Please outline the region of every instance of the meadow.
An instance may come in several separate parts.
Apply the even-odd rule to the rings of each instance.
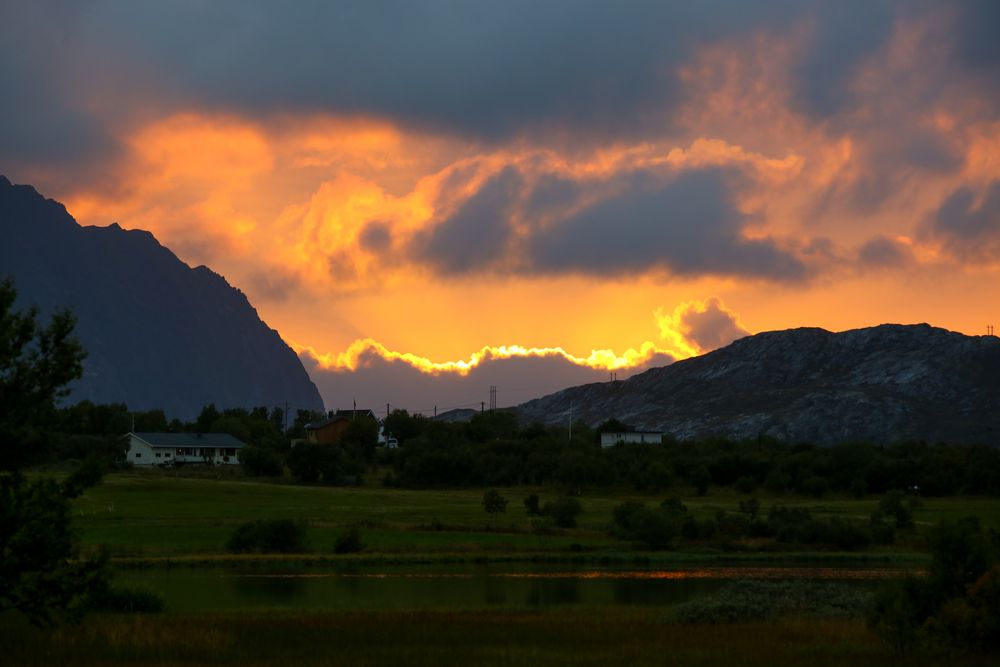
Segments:
[[[607,536],[614,507],[628,499],[656,505],[667,497],[678,496],[694,516],[709,517],[720,511],[735,511],[742,496],[729,489],[714,489],[703,497],[684,487],[654,495],[619,489],[585,489],[579,500],[583,508],[576,528],[558,529],[541,525],[526,513],[522,499],[534,492],[544,501],[561,495],[558,489],[520,487],[500,490],[510,503],[493,522],[482,507],[483,489],[397,489],[372,485],[339,487],[299,485],[243,478],[229,471],[137,470],[111,474],[75,502],[76,521],[84,546],[105,548],[113,558],[123,563],[231,558],[244,561],[256,557],[226,555],[224,545],[235,528],[246,521],[263,518],[289,518],[307,521],[310,550],[314,556],[331,555],[336,538],[348,528],[359,527],[366,549],[353,559],[428,560],[529,559],[533,557],[586,554],[595,558],[649,558],[696,561],[712,557],[716,550],[673,552],[636,552],[629,543]],[[975,497],[926,498],[914,514],[918,527],[974,514],[988,527],[1000,528],[1000,499]],[[877,506],[878,498],[778,496],[758,495],[763,512],[771,505],[808,508],[815,516],[865,520]],[[911,535],[901,534],[897,544],[850,555],[855,558],[921,559],[920,531]],[[751,544],[748,548],[722,554],[726,557],[754,556]],[[811,552],[800,550],[784,554],[796,558],[808,558]],[[837,554],[821,553],[816,558],[838,558]],[[780,557],[774,553],[756,557]]]
[[[623,489],[583,489],[578,527],[562,529],[540,524],[526,512],[522,499],[534,492],[544,501],[562,495],[560,488],[499,488],[510,504],[493,520],[482,509],[483,489],[397,489],[372,484],[342,487],[308,486],[246,478],[236,471],[177,469],[114,472],[74,502],[76,527],[86,549],[106,549],[119,583],[157,581],[158,571],[170,587],[170,572],[274,571],[307,573],[342,568],[378,576],[395,568],[433,568],[437,572],[475,568],[543,572],[547,568],[685,568],[729,564],[750,574],[756,566],[864,565],[915,570],[928,562],[920,530],[938,521],[975,514],[987,526],[1000,528],[1000,499],[974,497],[926,498],[916,512],[917,530],[900,534],[895,544],[846,553],[802,549],[762,550],[750,541],[723,550],[706,546],[651,552],[608,535],[614,507],[629,499],[655,505],[667,497],[678,496],[696,517],[734,511],[743,496],[718,487],[703,496],[684,486],[652,496]],[[762,621],[696,625],[679,620],[675,602],[596,603],[585,594],[572,604],[471,603],[466,600],[447,602],[447,591],[428,580],[421,583],[413,604],[387,593],[365,605],[304,608],[231,608],[170,606],[160,614],[90,613],[80,624],[39,631],[11,613],[0,615],[0,646],[9,665],[374,665],[378,664],[437,665],[788,665],[900,665],[884,643],[866,629],[860,614],[849,618],[785,617]],[[261,518],[291,518],[308,523],[307,554],[244,555],[227,553],[225,542],[240,523]],[[877,507],[878,498],[758,495],[763,510],[773,504],[808,508],[815,516],[863,520]],[[996,656],[956,656],[946,652],[922,651],[905,659],[908,665],[989,665]],[[352,526],[360,529],[365,547],[359,554],[337,555],[332,550],[337,537]],[[692,584],[693,594],[713,589]],[[214,589],[205,585],[203,595],[211,599]]]

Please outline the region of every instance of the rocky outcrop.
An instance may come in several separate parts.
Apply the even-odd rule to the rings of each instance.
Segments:
[[[1000,444],[1000,339],[992,336],[969,336],[926,325],[885,325],[836,333],[814,328],[768,332],[746,337],[711,353],[641,373],[624,381],[593,384],[570,388],[518,406],[522,420],[556,424],[579,418],[594,426],[612,417],[641,430],[663,431],[681,440],[715,436],[743,439],[766,435],[787,441],[826,444],[853,441],[884,443],[913,440]]]
[[[78,318],[77,335],[88,352],[83,379],[73,384],[69,401],[123,402],[133,409],[163,408],[170,417],[193,418],[209,402],[219,407],[284,406],[286,401],[294,408],[323,410],[323,401],[294,351],[260,318],[243,293],[205,266],[190,268],[146,231],[126,230],[115,224],[108,227],[80,227],[60,203],[46,199],[29,186],[14,185],[0,175],[0,276],[14,276],[20,306],[37,305],[44,315],[59,307],[69,307]]]

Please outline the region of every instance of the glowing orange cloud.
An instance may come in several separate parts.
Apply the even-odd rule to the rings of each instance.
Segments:
[[[527,347],[519,345],[485,346],[465,359],[450,361],[435,361],[414,353],[394,351],[372,338],[357,339],[345,351],[338,353],[320,353],[313,346],[291,343],[296,352],[310,356],[325,370],[340,372],[354,371],[366,365],[366,359],[373,356],[388,361],[401,361],[424,373],[431,374],[453,373],[464,376],[476,367],[487,361],[526,357],[557,357],[579,366],[602,370],[621,370],[642,366],[657,356],[668,356],[677,360],[699,355],[707,351],[691,338],[693,329],[690,319],[713,311],[721,314],[742,331],[738,317],[726,308],[716,296],[703,301],[688,301],[678,305],[669,316],[660,309],[653,313],[666,346],[647,340],[636,348],[629,348],[619,354],[610,349],[595,349],[585,356],[574,355],[560,347]]]

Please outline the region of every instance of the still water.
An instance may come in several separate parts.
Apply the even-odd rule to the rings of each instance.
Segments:
[[[329,570],[285,572],[180,569],[125,572],[118,579],[124,585],[151,590],[161,595],[171,611],[277,610],[411,610],[430,609],[539,608],[570,605],[591,606],[662,606],[676,604],[714,591],[726,583],[740,578],[832,580],[870,586],[877,580],[900,576],[899,570],[828,568],[739,568],[641,569],[625,570],[557,568],[548,569],[496,566],[452,565],[373,570]]]

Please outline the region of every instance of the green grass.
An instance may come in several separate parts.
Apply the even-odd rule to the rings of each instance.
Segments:
[[[584,510],[576,529],[536,531],[521,502],[530,493],[538,493],[544,501],[559,496],[554,489],[513,488],[500,491],[511,503],[494,525],[481,507],[483,489],[414,490],[388,489],[378,486],[344,487],[305,486],[244,479],[227,475],[217,480],[200,471],[139,470],[108,475],[100,485],[88,490],[75,504],[76,522],[85,546],[105,546],[115,558],[149,559],[216,558],[224,554],[224,544],[238,524],[257,518],[291,518],[308,520],[310,548],[316,553],[330,553],[337,536],[352,525],[360,526],[366,549],[360,561],[375,556],[403,561],[458,556],[467,559],[573,557],[582,553],[591,558],[631,559],[651,556],[630,551],[629,545],[606,536],[614,506],[629,498],[656,504],[669,495],[679,495],[696,516],[709,516],[720,510],[734,511],[740,496],[725,488],[703,497],[676,491],[647,496],[623,490],[591,490],[580,498]],[[915,519],[924,526],[943,519],[975,514],[988,526],[1000,528],[1000,499],[972,498],[926,499]],[[815,515],[865,519],[875,507],[878,499],[778,497],[760,496],[763,512],[772,504],[808,507]],[[902,534],[899,546],[874,551],[878,556],[899,558],[920,550],[919,537]],[[686,560],[690,553],[653,554],[654,560]],[[749,556],[756,559],[780,558],[780,554],[760,553]],[[739,554],[718,554],[728,559]]]
[[[4,646],[4,664],[13,667],[128,665],[236,665],[258,667],[273,665],[488,665],[666,665],[743,667],[857,665],[876,666],[905,664],[909,666],[993,665],[996,657],[962,657],[922,652],[900,661],[889,655],[886,648],[856,620],[789,620],[781,622],[694,626],[669,622],[661,610],[608,609],[579,609],[538,611],[279,613],[200,614],[148,616],[93,615],[77,627],[64,627],[51,632],[38,631],[18,622],[0,623],[0,646]]]

